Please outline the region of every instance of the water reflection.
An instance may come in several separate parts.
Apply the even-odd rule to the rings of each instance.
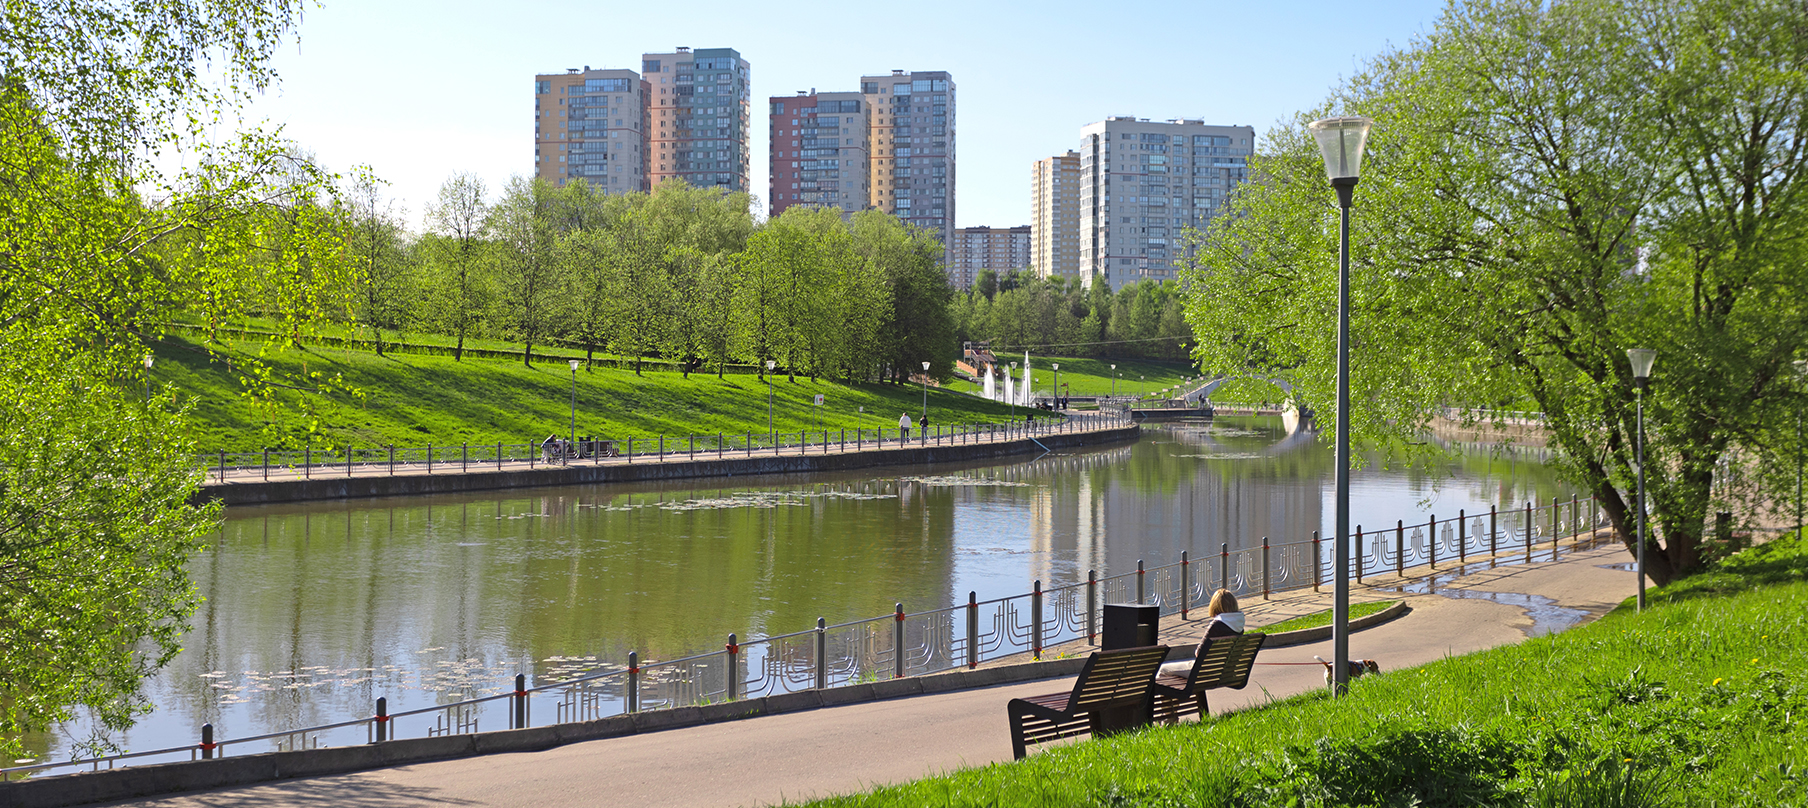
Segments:
[[[539,680],[624,660],[630,649],[653,661],[721,648],[730,631],[745,639],[889,613],[897,602],[914,612],[1027,591],[1034,579],[1052,584],[1175,561],[1184,549],[1197,558],[1230,548],[1305,540],[1328,525],[1332,454],[1309,435],[1286,435],[1278,418],[1229,418],[1151,428],[1138,443],[1017,460],[831,474],[561,488],[232,509],[213,545],[193,562],[193,579],[206,597],[180,656],[146,687],[157,710],[124,740],[138,750],[193,742],[199,724],[211,721],[224,736],[238,737],[366,715],[379,695],[396,711],[494,691],[520,672]],[[1355,518],[1375,526],[1435,511],[1452,515],[1563,493],[1542,462],[1474,453],[1439,469],[1405,472],[1374,462],[1353,476]]]

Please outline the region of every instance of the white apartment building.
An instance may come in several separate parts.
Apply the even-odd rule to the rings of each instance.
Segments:
[[[1113,291],[1142,279],[1174,280],[1183,254],[1182,230],[1191,227],[1203,230],[1222,205],[1233,187],[1246,178],[1246,158],[1252,151],[1256,134],[1251,126],[1211,126],[1197,120],[1154,121],[1130,117],[1114,117],[1083,127],[1080,151],[1079,228],[1080,273],[1087,283],[1107,282]]]
[[[1031,265],[1039,277],[1081,277],[1080,250],[1080,155],[1071,149],[1066,154],[1035,161],[1032,173],[1031,206]]]

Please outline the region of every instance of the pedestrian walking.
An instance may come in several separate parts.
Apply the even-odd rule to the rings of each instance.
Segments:
[[[900,441],[907,440],[912,423],[907,413],[903,413],[899,419]]]

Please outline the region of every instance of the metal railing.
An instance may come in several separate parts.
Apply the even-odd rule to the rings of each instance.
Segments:
[[[533,726],[536,701],[547,724],[586,721],[624,713],[691,706],[938,673],[1026,654],[1038,659],[1053,645],[1098,638],[1102,605],[1109,603],[1155,604],[1161,615],[1189,616],[1219,587],[1247,597],[1322,586],[1336,569],[1326,542],[1315,532],[1310,538],[1276,544],[1263,536],[1260,543],[1199,558],[1182,551],[1179,561],[1148,569],[1140,559],[1132,571],[1045,587],[1039,579],[1027,593],[981,601],[970,591],[966,602],[913,613],[900,602],[890,614],[831,625],[821,617],[811,629],[743,641],[731,633],[721,649],[680,658],[642,663],[637,652],[629,653],[625,664],[606,663],[528,687],[528,674],[515,675],[512,690],[391,714],[385,698],[377,698],[373,715],[337,723],[231,739],[216,738],[212,724],[202,725],[199,744],[108,756],[0,768],[0,777],[66,768],[111,768],[120,761],[150,757],[202,759],[225,755],[229,747],[262,744],[260,752],[475,732],[501,722],[509,729]],[[1572,550],[1609,523],[1595,499],[1570,499],[1455,517],[1377,528],[1358,525],[1353,533],[1351,570],[1354,580],[1481,558],[1558,559],[1560,537],[1573,537]]]
[[[1041,412],[1032,419],[911,428],[905,437],[898,428],[815,429],[795,432],[630,436],[623,438],[582,437],[567,450],[564,437],[554,442],[435,445],[408,448],[388,446],[354,447],[333,451],[306,449],[232,453],[220,451],[195,457],[210,481],[215,483],[523,470],[579,464],[592,465],[709,460],[790,454],[803,455],[883,449],[978,444],[1118,428],[1129,423],[1128,416],[1115,410],[1096,414],[1068,415]]]

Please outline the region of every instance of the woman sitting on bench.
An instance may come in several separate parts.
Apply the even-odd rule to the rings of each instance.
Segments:
[[[1194,650],[1194,659],[1204,652],[1206,643],[1215,638],[1243,634],[1245,629],[1245,615],[1241,612],[1235,595],[1228,590],[1220,588],[1214,593],[1208,605],[1208,623],[1200,645]],[[1193,665],[1193,659],[1167,663],[1162,666],[1161,674],[1186,676]]]

